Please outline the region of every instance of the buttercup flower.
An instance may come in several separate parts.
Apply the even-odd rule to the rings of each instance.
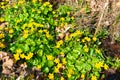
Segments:
[[[59,68],[57,67],[55,67],[54,70],[55,73],[58,73],[59,72]]]
[[[97,77],[96,76],[92,76],[91,80],[97,80]]]
[[[89,50],[89,49],[86,44],[83,48],[84,50],[84,52],[88,52]]]
[[[102,52],[98,49],[96,49],[96,52],[99,54]]]
[[[61,62],[60,64],[59,62],[57,65],[57,68],[61,68],[62,66]]]
[[[85,77],[84,73],[83,75],[82,73],[81,78],[84,79]]]
[[[94,41],[98,40],[97,39],[95,36],[91,39]]]
[[[1,41],[0,44],[0,48],[5,48],[5,46]]]
[[[69,74],[73,74],[74,72],[72,69],[68,69],[68,72]]]
[[[57,42],[56,48],[60,48],[60,45],[64,44],[63,43],[63,41],[61,40]]]
[[[61,77],[60,80],[65,80],[64,77]]]
[[[24,54],[20,54],[20,58],[23,58],[21,59],[25,58],[25,55]]]
[[[63,64],[66,64],[67,63],[66,58],[63,58],[62,61]]]
[[[0,40],[2,37],[3,39],[5,35],[2,33],[0,33]]]
[[[92,40],[88,37],[85,37],[85,40],[89,42]]]
[[[109,66],[105,64],[103,65],[105,66],[103,66],[105,70],[108,70],[109,68]]]
[[[66,19],[63,17],[59,19],[62,21],[64,21]]]
[[[67,76],[69,79],[71,76],[71,74],[68,73]]]
[[[20,60],[19,55],[19,53],[17,53],[13,55],[15,60],[17,61]]]
[[[57,58],[53,61],[57,64],[59,63],[59,59]]]
[[[53,60],[55,58],[51,55],[47,55],[47,59],[49,60]]]
[[[17,49],[16,52],[16,53],[20,53],[18,54],[22,53],[22,50],[21,49]]]
[[[103,62],[99,62],[97,63],[96,63],[95,67],[98,68],[104,67],[103,66]]]
[[[54,80],[54,74],[50,73],[49,73],[48,77],[50,80]]]
[[[9,32],[11,34],[14,32],[13,29],[10,29]]]

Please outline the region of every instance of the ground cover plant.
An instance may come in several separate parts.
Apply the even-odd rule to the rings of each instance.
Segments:
[[[101,44],[101,38],[105,38],[103,37],[107,35],[107,33],[103,34],[102,30],[97,34],[96,35],[90,32],[90,29],[84,29],[76,28],[77,24],[75,24],[75,18],[72,13],[73,8],[70,6],[65,4],[60,6],[56,9],[53,9],[53,5],[49,2],[44,2],[41,0],[33,0],[29,1],[25,0],[19,0],[18,2],[14,2],[10,4],[9,5],[7,0],[5,2],[1,2],[0,15],[0,22],[5,24],[0,26],[0,50],[3,51],[9,52],[13,57],[13,63],[16,64],[20,62],[24,63],[29,68],[33,68],[33,66],[35,70],[40,71],[40,75],[36,78],[34,74],[27,76],[27,79],[32,79],[59,80],[99,80],[104,78],[104,76],[103,71],[104,71],[108,70],[111,66],[114,68],[119,68],[120,66],[120,60],[116,59],[112,61],[108,56],[107,59],[104,55],[104,51],[99,47]],[[86,9],[86,13],[87,13],[91,12],[90,11],[87,5]],[[25,75],[19,77],[22,79],[26,79]],[[11,77],[13,76],[14,77],[16,75],[11,75]]]

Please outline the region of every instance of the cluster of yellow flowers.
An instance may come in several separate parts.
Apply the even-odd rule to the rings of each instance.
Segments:
[[[82,34],[82,32],[78,30],[77,29],[74,33],[70,34],[70,38],[78,36],[81,36]]]
[[[84,37],[82,40],[83,44],[85,41],[90,42],[91,41],[91,38],[87,37]],[[92,38],[93,41],[95,42],[97,39],[95,36]]]
[[[104,67],[105,70],[108,70],[109,68],[107,64],[104,64],[103,66],[103,62],[99,62],[95,64],[95,67],[98,68]]]
[[[43,8],[42,6],[43,9],[41,10],[44,10],[44,7],[49,6],[47,7],[51,8],[52,11],[52,4],[51,6],[50,2],[46,2],[44,3],[43,4]]]
[[[56,48],[61,48],[59,47],[63,44],[63,40],[61,40],[57,42]]]
[[[63,57],[62,62],[61,64],[59,58],[55,58],[57,59],[54,59],[54,61],[57,65],[58,66],[54,66],[54,71],[55,72],[53,73],[49,73],[48,77],[50,80],[54,80],[54,73],[56,73],[59,73],[59,69],[62,68],[63,64],[64,64],[68,63],[66,62],[66,58],[64,58]],[[73,75],[73,71],[72,70],[68,70],[69,75],[71,76],[72,73]],[[65,80],[64,77],[61,76],[60,80]],[[50,60],[51,60],[51,59],[50,58]]]
[[[19,58],[24,59],[24,57],[27,61],[28,60],[33,57],[33,53],[32,52],[28,52],[30,53],[26,56],[24,53],[23,54],[21,49],[19,49],[15,52],[17,53],[13,55],[16,62],[17,61],[21,59]]]

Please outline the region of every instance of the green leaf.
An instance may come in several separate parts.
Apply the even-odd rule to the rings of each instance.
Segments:
[[[43,67],[47,61],[45,55],[43,55],[41,65]]]
[[[45,73],[49,73],[49,68],[47,67],[45,67],[43,71]]]
[[[25,52],[29,51],[29,47],[26,43],[24,46],[24,50]]]
[[[52,61],[48,61],[47,63],[49,68],[53,66],[54,64],[54,62]]]

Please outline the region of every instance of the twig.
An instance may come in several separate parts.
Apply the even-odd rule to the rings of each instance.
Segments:
[[[108,5],[108,0],[107,1],[104,6],[102,12],[97,26],[96,29],[94,36],[96,36],[96,35],[100,29],[101,22],[105,13],[105,11]]]

